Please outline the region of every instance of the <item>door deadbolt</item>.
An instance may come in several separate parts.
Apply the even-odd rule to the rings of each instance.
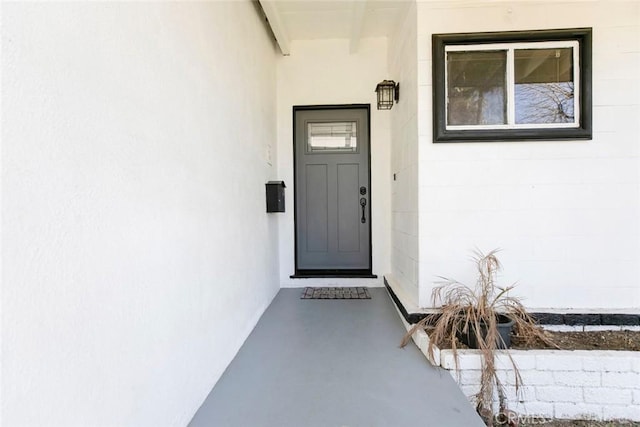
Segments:
[[[367,191],[366,187],[362,186],[359,189],[360,195],[366,195]]]

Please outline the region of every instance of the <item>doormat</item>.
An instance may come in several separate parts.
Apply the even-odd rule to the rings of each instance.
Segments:
[[[320,287],[316,288],[312,287],[306,287],[300,299],[372,299],[366,287]]]

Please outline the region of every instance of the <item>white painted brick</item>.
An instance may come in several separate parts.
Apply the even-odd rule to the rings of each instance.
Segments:
[[[514,385],[515,381],[509,360],[504,354],[497,354],[498,375],[505,386],[505,392],[510,408],[517,410],[523,417],[537,415],[546,417],[567,418],[602,419],[604,413],[605,419],[627,419],[640,420],[640,355],[633,352],[581,351],[554,351],[520,353],[516,351],[513,356],[520,369],[523,382],[520,394],[516,394]],[[463,392],[473,404],[474,395],[478,392],[481,359],[477,351],[464,351],[460,356],[460,376]],[[452,368],[449,373],[457,379],[451,350],[443,350],[442,365]]]
[[[512,386],[516,384],[516,376],[514,371],[512,370],[510,371],[504,370],[500,371],[497,371],[497,375],[500,381],[505,385],[507,385]]]
[[[541,386],[536,389],[536,396],[539,401],[546,402],[572,402],[577,403],[583,401],[583,396],[582,389],[577,387],[546,386]]]
[[[474,386],[480,384],[481,374],[481,370],[464,370],[460,372],[459,379],[459,384],[466,386]]]
[[[481,358],[478,352],[472,352],[464,353],[458,352],[458,368],[462,370],[470,369],[477,370],[481,368]],[[441,366],[447,369],[456,369],[455,360],[451,350],[441,350]]]
[[[413,340],[421,351],[425,356],[430,363],[435,366],[440,366],[440,349],[435,345],[431,354],[429,351],[429,342],[430,344],[429,336],[422,330],[417,330],[412,336]],[[408,329],[408,324],[404,321],[406,329]]]
[[[525,417],[540,416],[554,417],[554,407],[553,403],[547,402],[534,402],[529,402],[516,406],[515,409],[519,412]]]
[[[517,392],[515,386],[506,386],[504,390],[507,401],[513,404],[519,404],[525,402],[535,401],[535,389],[528,387],[519,387]]]
[[[444,369],[451,370],[456,368],[455,363],[455,359],[451,351],[447,350],[441,350],[440,353],[440,366],[444,368]]]
[[[429,339],[427,334],[420,330],[417,330],[412,336],[412,337],[417,346],[422,349],[423,348],[427,348],[429,344]]]
[[[464,371],[447,370],[447,371],[451,376],[460,388],[461,387],[462,387],[461,377]]]
[[[460,387],[464,395],[469,398],[472,398],[478,393],[479,389],[477,386],[472,386],[468,385],[466,386],[462,386]]]
[[[633,372],[620,373],[618,372],[603,372],[602,375],[602,385],[606,387],[636,388],[640,387],[640,374]]]
[[[543,329],[551,331],[564,332],[580,332],[584,331],[584,326],[580,325],[579,326],[567,325],[543,325]]]
[[[582,359],[574,357],[570,355],[564,355],[554,352],[547,355],[542,355],[536,356],[536,365],[537,369],[541,370],[564,371],[582,371]]]
[[[535,369],[536,365],[536,360],[534,355],[514,354],[512,356],[517,368],[522,371],[523,370]],[[499,354],[496,358],[496,365],[497,369],[502,370],[513,370],[513,365],[510,358],[505,354]]]
[[[601,376],[600,372],[588,372],[566,371],[553,372],[554,381],[554,385],[574,387],[596,387],[601,385]]]
[[[520,371],[523,382],[526,385],[534,386],[541,385],[554,385],[554,380],[553,373],[548,371],[529,370],[525,371]]]
[[[597,356],[593,357],[582,357],[583,369],[586,371],[596,371],[619,372],[626,372],[632,370],[632,358],[626,357],[618,357],[614,356],[608,357]]]
[[[583,389],[585,403],[589,403],[605,405],[622,405],[631,404],[633,401],[633,394],[631,389],[610,388],[604,387],[587,387]]]
[[[537,387],[530,386],[524,385],[519,388],[518,393],[517,399],[518,403],[536,402],[536,391]]]
[[[599,405],[589,405],[582,403],[578,404],[566,403],[556,403],[554,406],[554,415],[556,418],[571,419],[602,419],[602,407]]]
[[[607,405],[602,408],[603,412],[603,418],[607,420],[620,419],[624,419],[636,421],[640,421],[640,405]]]

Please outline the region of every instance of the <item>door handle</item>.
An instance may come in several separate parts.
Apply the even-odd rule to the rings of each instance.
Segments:
[[[360,205],[362,208],[362,212],[361,223],[365,223],[366,221],[365,212],[365,208],[367,203],[366,198],[362,197],[361,199],[360,197]]]

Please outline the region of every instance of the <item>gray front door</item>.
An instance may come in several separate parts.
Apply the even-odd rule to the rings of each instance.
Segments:
[[[369,105],[341,107],[294,107],[296,243],[296,274],[345,274],[362,275],[371,274],[370,238],[371,234],[369,152]]]

